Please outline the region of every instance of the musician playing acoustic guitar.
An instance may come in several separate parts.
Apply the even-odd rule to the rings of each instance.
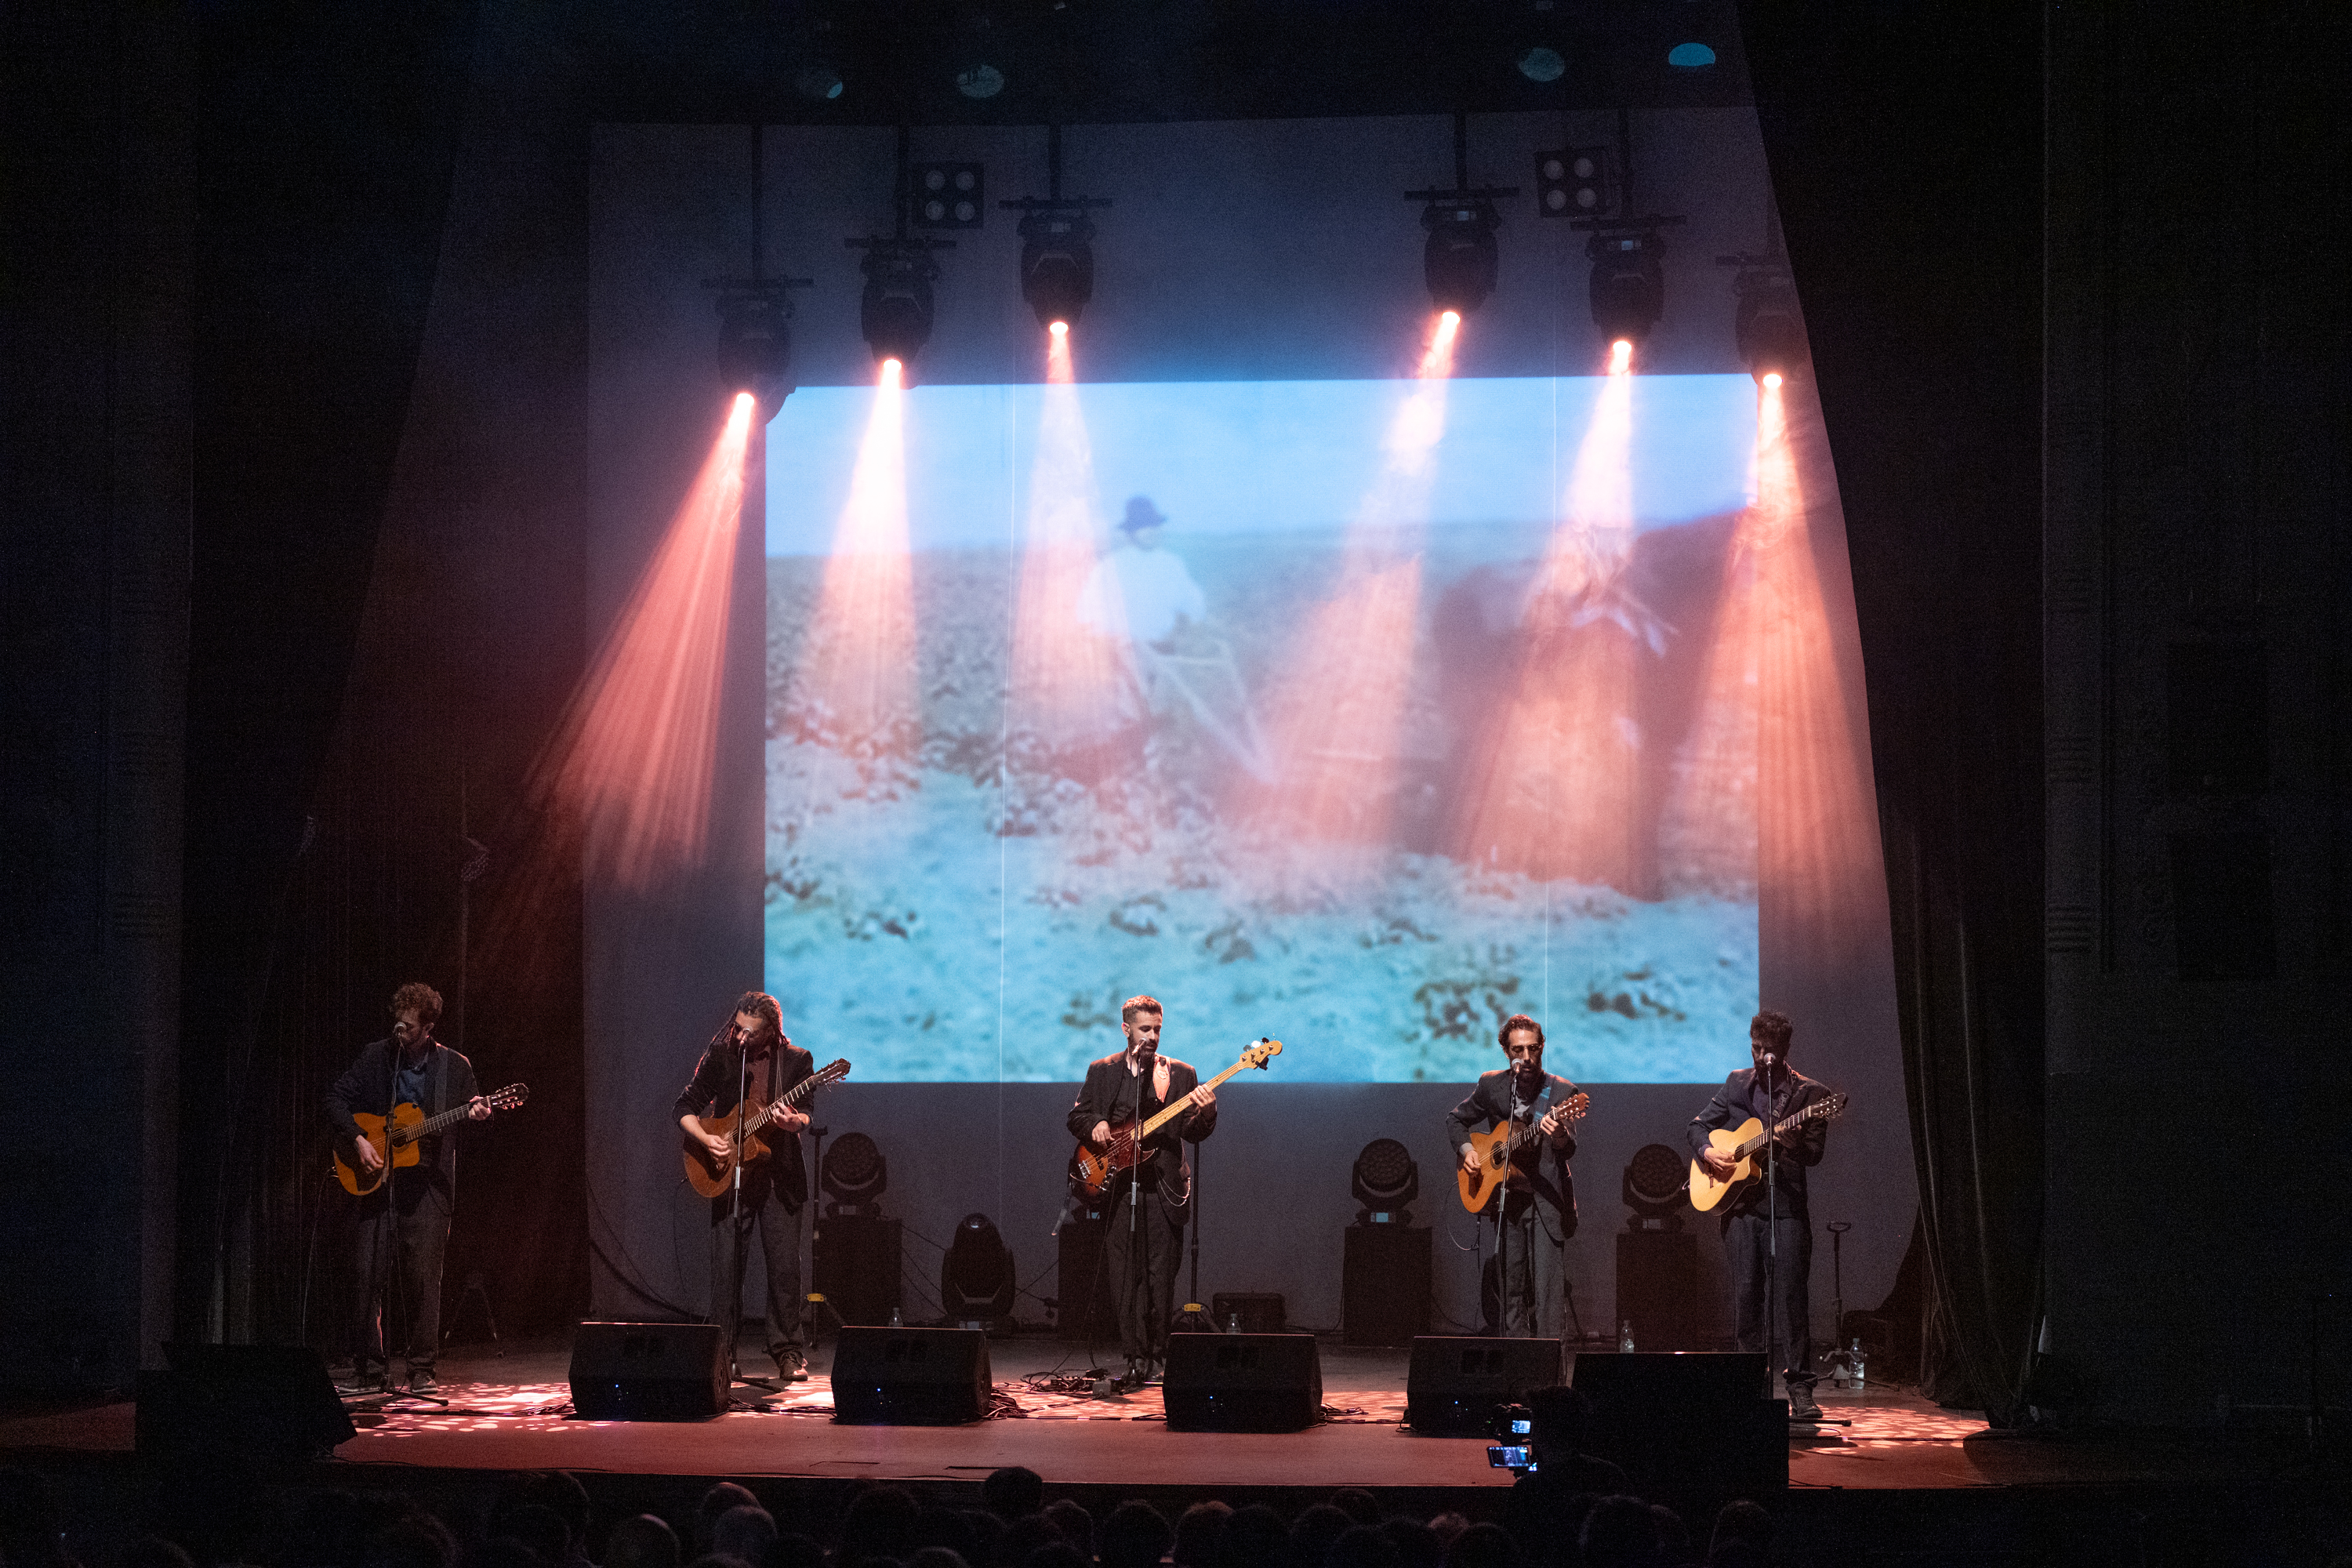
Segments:
[[[344,1393],[375,1393],[384,1388],[387,1367],[382,1295],[387,1279],[400,1287],[408,1321],[407,1392],[430,1394],[436,1386],[443,1265],[454,1206],[455,1149],[452,1136],[436,1133],[416,1145],[415,1163],[400,1164],[358,1204],[353,1244],[360,1320],[353,1373]],[[428,1117],[467,1106],[469,1121],[486,1121],[492,1111],[479,1094],[468,1058],[432,1039],[444,1003],[436,990],[418,982],[400,986],[389,1003],[394,1024],[393,1037],[366,1045],[323,1098],[326,1117],[358,1168],[369,1173],[383,1170],[387,1156],[362,1134],[354,1111],[387,1118],[397,1105],[414,1105]]]
[[[1192,1107],[1150,1135],[1135,1171],[1115,1177],[1107,1211],[1106,1263],[1127,1363],[1124,1382],[1137,1387],[1156,1376],[1164,1360],[1181,1231],[1189,1213],[1190,1187],[1179,1142],[1199,1143],[1213,1131],[1217,1116],[1214,1089],[1202,1085],[1192,1066],[1159,1053],[1165,1016],[1160,1003],[1149,995],[1135,995],[1121,1005],[1126,1050],[1092,1061],[1066,1121],[1072,1136],[1108,1148],[1116,1126],[1149,1118],[1182,1100]],[[1142,1207],[1129,1215],[1139,1193]]]
[[[757,1227],[768,1282],[767,1342],[781,1380],[789,1383],[805,1375],[801,1268],[802,1213],[808,1193],[799,1134],[811,1120],[804,1106],[777,1110],[759,1135],[769,1152],[742,1166],[740,1208],[733,1186],[710,1200],[710,1321],[720,1325],[731,1369],[741,1320],[742,1282],[751,1231]],[[685,1132],[703,1142],[720,1162],[732,1160],[726,1138],[704,1131],[699,1117],[725,1118],[746,1100],[766,1106],[814,1073],[813,1054],[793,1044],[781,1029],[781,1005],[769,994],[748,991],[738,999],[731,1024],[704,1052],[672,1109]]]
[[[1793,1419],[1820,1418],[1811,1331],[1809,1285],[1812,1238],[1806,1204],[1806,1172],[1822,1160],[1828,1119],[1816,1116],[1778,1134],[1772,1166],[1776,1193],[1768,1195],[1762,1152],[1751,1158],[1758,1173],[1723,1201],[1722,1225],[1738,1349],[1780,1355]],[[1768,1009],[1755,1015],[1749,1030],[1753,1068],[1734,1070],[1685,1131],[1692,1155],[1718,1181],[1731,1177],[1736,1167],[1710,1144],[1709,1131],[1733,1130],[1753,1117],[1768,1129],[1817,1101],[1832,1098],[1825,1086],[1796,1071],[1787,1060],[1794,1028],[1787,1016]],[[1778,1299],[1769,1305],[1772,1332],[1767,1336],[1768,1251],[1777,1230]]]
[[[1486,1073],[1446,1117],[1447,1134],[1465,1173],[1478,1171],[1478,1152],[1469,1134],[1517,1121],[1530,1123],[1534,1135],[1512,1158],[1513,1173],[1486,1206],[1497,1226],[1496,1270],[1502,1331],[1507,1338],[1557,1333],[1558,1304],[1564,1299],[1562,1247],[1576,1230],[1577,1215],[1570,1163],[1577,1148],[1570,1103],[1578,1092],[1573,1083],[1542,1069],[1545,1033],[1535,1018],[1520,1013],[1504,1020],[1496,1037],[1510,1065]]]

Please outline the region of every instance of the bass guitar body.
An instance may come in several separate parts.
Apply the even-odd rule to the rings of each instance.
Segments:
[[[708,1199],[724,1195],[734,1181],[734,1158],[713,1155],[706,1146],[684,1139],[683,1158],[686,1179],[698,1194]],[[697,1121],[704,1132],[734,1142],[740,1111],[722,1117],[697,1117]],[[741,1139],[742,1163],[748,1169],[768,1157],[769,1149],[760,1135],[751,1132]]]
[[[1076,1148],[1068,1165],[1068,1178],[1073,1194],[1088,1206],[1103,1199],[1118,1173],[1133,1170],[1144,1145],[1135,1135],[1138,1122],[1131,1119],[1115,1125],[1108,1145],[1099,1149],[1083,1142]]]
[[[1755,1155],[1739,1156],[1739,1145],[1759,1138],[1764,1128],[1759,1118],[1751,1117],[1734,1130],[1712,1130],[1707,1135],[1711,1150],[1734,1162],[1730,1174],[1719,1179],[1710,1173],[1703,1163],[1693,1160],[1688,1179],[1688,1194],[1693,1207],[1701,1212],[1711,1212],[1737,1187],[1760,1174],[1760,1163]]]
[[[421,1144],[412,1138],[394,1140],[394,1131],[421,1127],[426,1117],[416,1105],[404,1103],[394,1107],[389,1117],[354,1111],[353,1118],[367,1142],[374,1148],[382,1163],[371,1172],[345,1155],[339,1144],[334,1156],[334,1171],[343,1190],[355,1196],[366,1196],[383,1185],[394,1167],[414,1167],[421,1158]]]

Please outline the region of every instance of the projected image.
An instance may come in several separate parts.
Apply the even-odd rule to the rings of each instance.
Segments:
[[[1076,384],[1063,353],[1045,385],[803,389],[769,427],[766,978],[802,1044],[854,1057],[861,1079],[1076,1080],[1088,1058],[1117,1047],[1118,1001],[1147,991],[1167,1005],[1167,1047],[1212,1073],[1259,1035],[1283,1039],[1286,1080],[1462,1081],[1496,1065],[1496,1025],[1517,1011],[1546,1021],[1553,1066],[1581,1081],[1703,1082],[1740,1063],[1758,992],[1755,606],[1744,602],[1758,394],[1747,376],[1452,380],[1441,332],[1419,377],[1392,382]]]

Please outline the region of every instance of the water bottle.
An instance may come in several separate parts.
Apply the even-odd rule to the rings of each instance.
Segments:
[[[894,1306],[892,1310],[888,1326],[895,1328],[900,1328],[904,1326],[901,1312],[899,1307]]]
[[[1633,1353],[1635,1350],[1634,1337],[1630,1320],[1622,1321],[1618,1346],[1620,1353]]]
[[[1850,1367],[1850,1386],[1857,1394],[1865,1391],[1865,1356],[1858,1337],[1853,1340],[1847,1357]]]
[[[1242,1331],[1237,1310],[1229,1310],[1223,1330],[1225,1333],[1237,1335]]]

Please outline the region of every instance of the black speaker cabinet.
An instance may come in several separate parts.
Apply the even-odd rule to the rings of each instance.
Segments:
[[[1623,1467],[1638,1493],[1654,1487],[1686,1486],[1735,1491],[1785,1489],[1788,1483],[1789,1431],[1786,1403],[1766,1397],[1766,1358],[1761,1352],[1594,1352],[1575,1355],[1570,1383],[1592,1404],[1585,1450]]]
[[[869,1425],[957,1425],[986,1419],[992,1404],[992,1384],[987,1340],[980,1330],[852,1327],[843,1328],[833,1360],[831,1379],[836,1423]]]
[[[1322,1386],[1318,1343],[1311,1333],[1175,1333],[1169,1336],[1163,1394],[1169,1430],[1230,1432],[1289,1432],[1313,1426],[1321,1419]]]
[[[188,1457],[204,1453],[238,1452],[280,1461],[304,1460],[324,1454],[356,1434],[319,1352],[307,1346],[171,1343],[164,1347],[171,1371],[141,1373],[137,1384],[133,1442],[139,1454],[150,1457]]]
[[[1413,1339],[1408,1372],[1407,1423],[1417,1432],[1443,1436],[1477,1436],[1492,1433],[1496,1409],[1504,1405],[1524,1402],[1535,1390],[1557,1384],[1562,1378],[1559,1342],[1552,1339],[1423,1336]]]
[[[885,1325],[901,1304],[902,1221],[858,1215],[825,1215],[817,1219],[813,1244],[813,1289],[822,1294],[845,1324]]]
[[[1350,1226],[1344,1233],[1342,1316],[1342,1343],[1353,1346],[1406,1346],[1428,1331],[1432,1292],[1432,1233],[1428,1228],[1382,1224]]]
[[[1062,1339],[1082,1342],[1115,1340],[1118,1331],[1105,1256],[1108,1222],[1097,1216],[1068,1218],[1057,1232],[1056,1326]]]
[[[1631,1325],[1635,1345],[1643,1351],[1680,1352],[1698,1350],[1697,1303],[1698,1279],[1696,1235],[1689,1232],[1656,1231],[1620,1231],[1616,1237],[1616,1323]]]
[[[632,1421],[693,1421],[711,1418],[727,1410],[730,1366],[720,1327],[715,1324],[593,1321],[580,1323],[575,1334],[568,1375],[575,1414],[588,1419]]]

